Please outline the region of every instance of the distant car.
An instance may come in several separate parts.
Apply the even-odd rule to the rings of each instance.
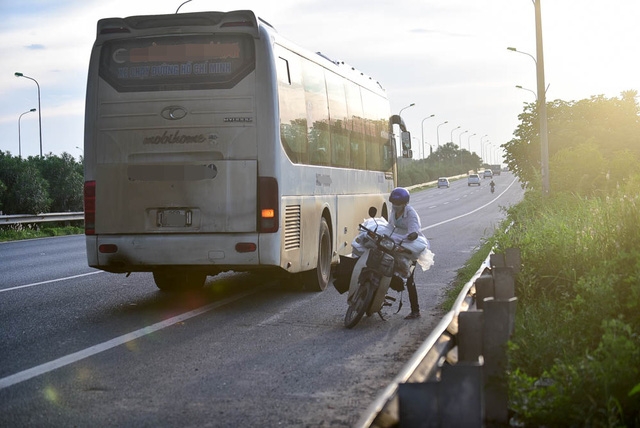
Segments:
[[[469,174],[468,179],[468,186],[475,185],[481,186],[480,178],[478,174]]]
[[[438,179],[437,186],[439,188],[444,187],[448,188],[450,187],[450,183],[447,177],[441,177]]]
[[[485,170],[483,174],[483,177],[486,178],[493,178],[493,172],[490,170]]]

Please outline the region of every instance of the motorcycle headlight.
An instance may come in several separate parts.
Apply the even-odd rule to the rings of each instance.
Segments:
[[[390,238],[386,237],[381,240],[380,245],[387,250],[393,250],[394,246],[394,242]]]

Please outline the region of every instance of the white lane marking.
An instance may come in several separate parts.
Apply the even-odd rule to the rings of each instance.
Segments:
[[[452,221],[465,217],[474,213],[497,201],[499,197],[505,193],[517,180],[514,179],[510,185],[502,192],[489,202],[469,212],[450,219],[421,228],[421,231],[427,230]]]
[[[50,280],[29,284],[8,288],[4,289],[0,289],[0,293],[25,288],[46,284],[78,278],[82,277],[102,273],[106,273],[103,271],[97,271],[93,272],[82,274],[61,278]]]
[[[230,298],[204,306],[146,327],[140,329],[79,351],[0,379],[0,390],[52,371],[121,345],[191,318],[197,316],[261,291],[271,285],[267,284],[262,286]]]

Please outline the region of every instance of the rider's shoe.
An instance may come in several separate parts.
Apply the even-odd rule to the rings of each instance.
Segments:
[[[405,317],[405,319],[413,319],[420,318],[420,316],[421,316],[419,311],[412,311],[410,314]]]

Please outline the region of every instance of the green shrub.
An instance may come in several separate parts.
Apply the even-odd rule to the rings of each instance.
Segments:
[[[517,419],[529,426],[638,426],[640,422],[640,336],[640,227],[639,186],[637,180],[631,180],[608,196],[589,199],[568,194],[544,198],[528,192],[523,203],[508,210],[508,219],[514,223],[508,232],[499,232],[494,237],[497,248],[519,247],[524,268],[517,279],[518,310],[516,316],[516,330],[509,347],[510,367],[510,400]]]

